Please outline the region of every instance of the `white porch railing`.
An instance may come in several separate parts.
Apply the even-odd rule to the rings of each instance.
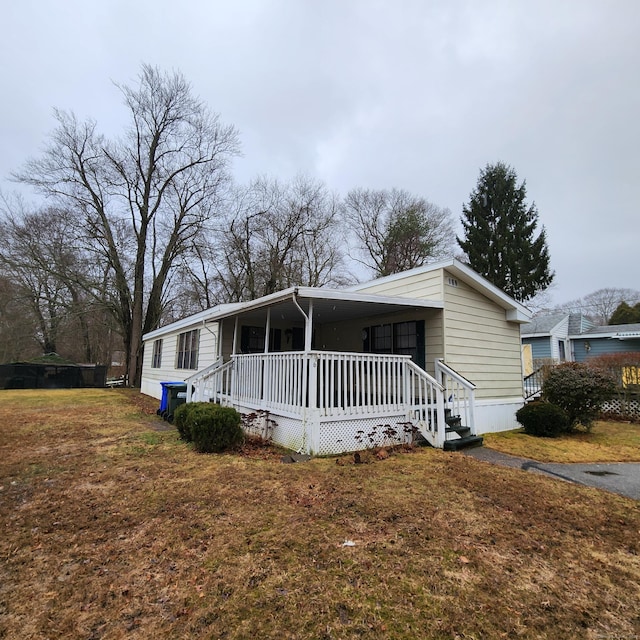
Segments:
[[[307,406],[307,389],[306,384],[308,363],[304,352],[286,352],[284,353],[254,354],[233,355],[232,361],[235,373],[232,386],[232,395],[236,403],[261,410],[279,410],[295,415],[301,415]]]
[[[470,428],[470,435],[477,435],[475,421],[475,385],[469,381],[447,365],[441,360],[436,360],[435,364],[436,378],[443,388],[444,392],[445,408],[450,410],[451,415],[461,417],[461,424]]]
[[[311,367],[316,369],[317,387],[317,398],[316,405],[323,416],[338,416],[387,412],[402,412],[407,405],[406,369],[410,361],[409,356],[331,352],[313,352],[311,356]]]
[[[407,371],[407,382],[409,406],[409,421],[416,426],[431,445],[438,448],[442,448],[445,440],[445,434],[444,389],[441,384],[413,362],[409,361]]]
[[[187,402],[203,402],[213,401],[223,405],[227,405],[231,404],[232,361],[224,363],[220,357],[215,363],[186,379],[187,387]]]
[[[388,415],[406,415],[407,421],[414,425],[433,446],[442,447],[445,440],[445,404],[474,431],[473,408],[473,385],[440,361],[435,364],[441,383],[412,362],[408,355],[395,355],[315,351],[235,355],[226,363],[218,362],[188,379],[187,401],[214,401],[222,404],[249,407],[253,410],[271,411],[294,417],[315,417],[318,421],[358,419]]]

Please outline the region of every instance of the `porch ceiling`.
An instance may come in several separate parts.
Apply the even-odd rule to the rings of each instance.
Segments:
[[[304,322],[304,317],[295,302],[308,314],[311,299],[313,303],[313,322],[319,324],[349,320],[359,318],[366,318],[412,310],[441,309],[445,306],[442,301],[427,300],[360,294],[349,292],[310,288],[300,288],[281,292],[276,299],[269,300],[270,296],[248,303],[243,309],[236,309],[225,317],[240,316],[244,322],[265,323],[267,308],[271,309],[272,318],[287,323],[297,323]]]

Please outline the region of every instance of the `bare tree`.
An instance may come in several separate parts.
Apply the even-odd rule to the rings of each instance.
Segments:
[[[552,293],[556,283],[552,283],[549,287],[539,292],[534,296],[526,301],[527,308],[532,312],[534,316],[544,315],[549,313],[552,306]]]
[[[68,243],[68,230],[71,222],[64,213],[49,209],[39,213],[25,213],[19,200],[13,204],[18,213],[9,210],[7,201],[3,200],[0,223],[0,231],[3,241],[0,251],[0,266],[4,275],[13,281],[15,298],[20,304],[25,322],[29,317],[35,324],[33,334],[44,353],[57,351],[59,331],[72,312],[76,290],[69,278],[78,259]]]
[[[41,352],[58,352],[75,361],[107,363],[109,354],[96,346],[101,342],[97,336],[105,325],[109,326],[107,288],[102,286],[104,275],[82,245],[82,239],[78,234],[78,216],[70,211],[51,207],[30,212],[18,197],[11,200],[2,197],[0,207],[0,234],[3,240],[0,250],[0,270],[13,285],[13,310],[20,315],[23,329],[40,347]],[[31,351],[28,344],[23,344],[25,351]]]
[[[37,327],[28,307],[23,304],[23,294],[22,289],[11,276],[5,274],[0,272],[0,363],[4,363],[27,359],[42,354],[42,349],[36,342]]]
[[[606,325],[616,309],[623,301],[632,306],[640,302],[640,291],[627,288],[603,288],[589,294],[582,298],[573,300],[555,307],[556,311],[570,312],[575,313],[581,313],[588,317],[594,322],[599,325]]]
[[[55,111],[58,124],[42,156],[32,160],[15,177],[68,208],[82,213],[82,230],[99,257],[108,267],[114,314],[123,337],[127,354],[127,371],[132,384],[138,384],[141,371],[142,334],[155,328],[160,320],[167,283],[176,261],[188,250],[215,208],[220,187],[228,178],[226,168],[231,157],[238,152],[238,136],[234,127],[222,125],[192,93],[190,86],[180,73],[164,74],[154,67],[143,65],[137,87],[119,86],[130,116],[130,124],[122,139],[110,141],[99,134],[93,121],[79,122],[73,114]]]
[[[374,190],[354,189],[347,194],[343,205],[344,219],[355,235],[360,256],[358,260],[372,271],[378,277],[407,270],[453,253],[455,234],[450,211],[436,206],[423,198],[414,196],[403,190]]]
[[[223,258],[217,267],[218,301],[238,301],[256,298],[290,286],[321,286],[346,284],[338,228],[338,204],[335,196],[329,192],[324,184],[304,177],[299,177],[286,184],[264,178],[257,179],[247,187],[237,189],[230,207],[224,234],[218,234],[222,241],[218,253]]]

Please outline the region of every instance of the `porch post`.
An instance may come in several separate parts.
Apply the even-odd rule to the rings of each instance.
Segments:
[[[262,400],[267,401],[271,399],[270,387],[271,379],[270,362],[266,357],[262,362],[262,374],[263,378],[262,387]],[[269,352],[271,313],[271,308],[268,306],[266,315],[264,353],[266,356]]]
[[[438,448],[443,448],[446,437],[445,405],[447,401],[446,394],[446,386],[444,377],[444,373],[440,366],[442,359],[436,357],[434,364],[435,377],[437,381],[443,388],[443,390],[437,389],[436,392],[437,405],[436,410],[436,423],[437,431],[435,435],[435,446]]]
[[[305,417],[305,444],[306,452],[310,454],[318,454],[320,445],[320,412],[318,409],[318,391],[317,387],[318,373],[318,359],[317,355],[311,353],[313,330],[313,299],[309,299],[309,307],[305,322],[305,363],[308,373],[305,377],[308,385],[308,406]]]
[[[308,313],[305,319],[305,351],[310,352],[312,347],[313,323],[313,299],[309,299],[309,304]]]
[[[436,389],[437,406],[436,413],[437,418],[436,421],[437,430],[435,444],[436,448],[443,448],[446,437],[445,432],[446,427],[445,414],[445,394],[446,392],[440,389]]]
[[[265,333],[265,339],[264,352],[265,354],[269,352],[270,325],[271,319],[271,309],[270,306],[267,310],[266,320]]]
[[[239,328],[239,316],[235,316],[235,320],[233,337],[232,354],[232,355],[236,355],[237,353],[237,347]]]
[[[468,412],[469,426],[471,430],[471,435],[477,435],[475,420],[475,390],[471,389],[468,393]]]
[[[303,368],[303,374],[304,378],[307,382],[308,400],[303,416],[304,424],[304,449],[307,454],[318,454],[320,447],[320,424],[321,412],[318,407],[317,383],[318,379],[318,365],[319,361],[318,354],[306,351],[304,355]]]

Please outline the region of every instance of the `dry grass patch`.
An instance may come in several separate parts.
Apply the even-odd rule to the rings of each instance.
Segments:
[[[486,446],[504,453],[530,458],[542,462],[573,463],[610,462],[640,462],[640,425],[636,424],[610,421],[600,421],[593,424],[591,432],[580,431],[576,433],[555,438],[543,438],[527,435],[521,430],[488,434],[484,436]]]
[[[0,525],[0,637],[27,639],[62,638],[110,639],[183,638],[591,638],[640,634],[640,510],[637,502],[600,491],[479,462],[458,454],[426,449],[363,465],[338,465],[334,459],[315,459],[308,463],[280,465],[279,454],[255,446],[235,455],[197,455],[152,415],[158,403],[125,391],[2,392],[0,408]]]

